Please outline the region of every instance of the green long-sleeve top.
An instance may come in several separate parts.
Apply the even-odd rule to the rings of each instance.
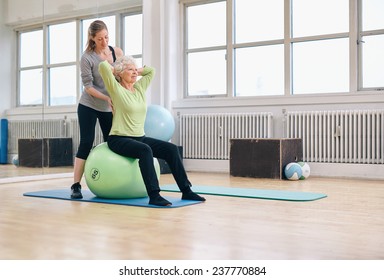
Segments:
[[[114,111],[112,127],[109,135],[127,136],[140,137],[145,135],[144,127],[147,109],[146,98],[145,93],[155,73],[155,68],[145,66],[142,72],[142,78],[134,84],[135,91],[132,92],[125,88],[115,79],[108,61],[104,61],[99,64],[99,72],[104,82],[106,88],[112,100]]]

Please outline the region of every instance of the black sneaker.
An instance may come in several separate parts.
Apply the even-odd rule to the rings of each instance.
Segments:
[[[74,183],[71,187],[71,199],[82,199],[83,197],[81,191],[81,185],[78,183]]]

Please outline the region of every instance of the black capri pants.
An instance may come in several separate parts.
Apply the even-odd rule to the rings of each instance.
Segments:
[[[165,160],[169,166],[176,182],[182,192],[189,192],[191,184],[189,181],[180,156],[178,147],[172,143],[144,136],[142,137],[134,137],[110,135],[108,139],[108,145],[111,150],[116,153],[123,156],[139,159],[139,167],[149,196],[155,195],[160,191],[159,184],[153,162],[153,157]]]
[[[98,111],[83,105],[79,104],[77,109],[78,119],[80,131],[80,142],[76,156],[76,157],[81,159],[86,160],[93,146],[94,141],[95,137],[95,128],[97,120],[99,121],[99,124],[102,131],[104,142],[107,141],[108,137],[112,124],[112,112],[104,112]]]

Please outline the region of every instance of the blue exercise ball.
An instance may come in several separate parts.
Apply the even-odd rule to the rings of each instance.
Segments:
[[[171,113],[165,108],[161,106],[157,105],[149,105],[147,109],[147,113],[144,128],[146,137],[154,138],[165,141],[169,141],[172,137],[175,129],[175,122],[173,117]]]
[[[111,151],[106,143],[101,143],[92,150],[87,159],[85,165],[84,173],[87,185],[90,191],[98,197],[113,199],[122,199],[146,197],[148,196],[138,163],[138,159],[131,158],[122,156]],[[157,178],[160,179],[160,168],[158,160],[154,157],[154,162]]]

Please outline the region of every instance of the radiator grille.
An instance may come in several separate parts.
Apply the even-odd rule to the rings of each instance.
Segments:
[[[68,122],[64,119],[60,119],[56,120],[26,120],[18,121],[12,120],[8,122],[8,153],[13,154],[17,154],[18,150],[18,139],[29,138],[60,138],[69,137],[67,127]]]
[[[270,138],[272,135],[272,113],[221,113],[219,114],[184,114],[180,115],[180,143],[183,147],[183,157],[189,159],[206,159],[229,160],[229,140],[236,138]]]
[[[72,138],[73,148],[74,155],[76,153],[80,142],[80,137],[78,121],[77,119],[59,119],[55,120],[13,120],[8,122],[8,154],[18,154],[18,139],[28,138],[26,139],[35,138]],[[103,142],[103,136],[99,124],[97,123],[96,127],[94,145],[96,145]]]
[[[288,112],[286,116],[287,130],[287,138],[295,138],[299,137],[303,139],[303,156],[305,161],[312,162],[347,163],[384,164],[384,110],[346,110],[344,111],[304,111]]]

